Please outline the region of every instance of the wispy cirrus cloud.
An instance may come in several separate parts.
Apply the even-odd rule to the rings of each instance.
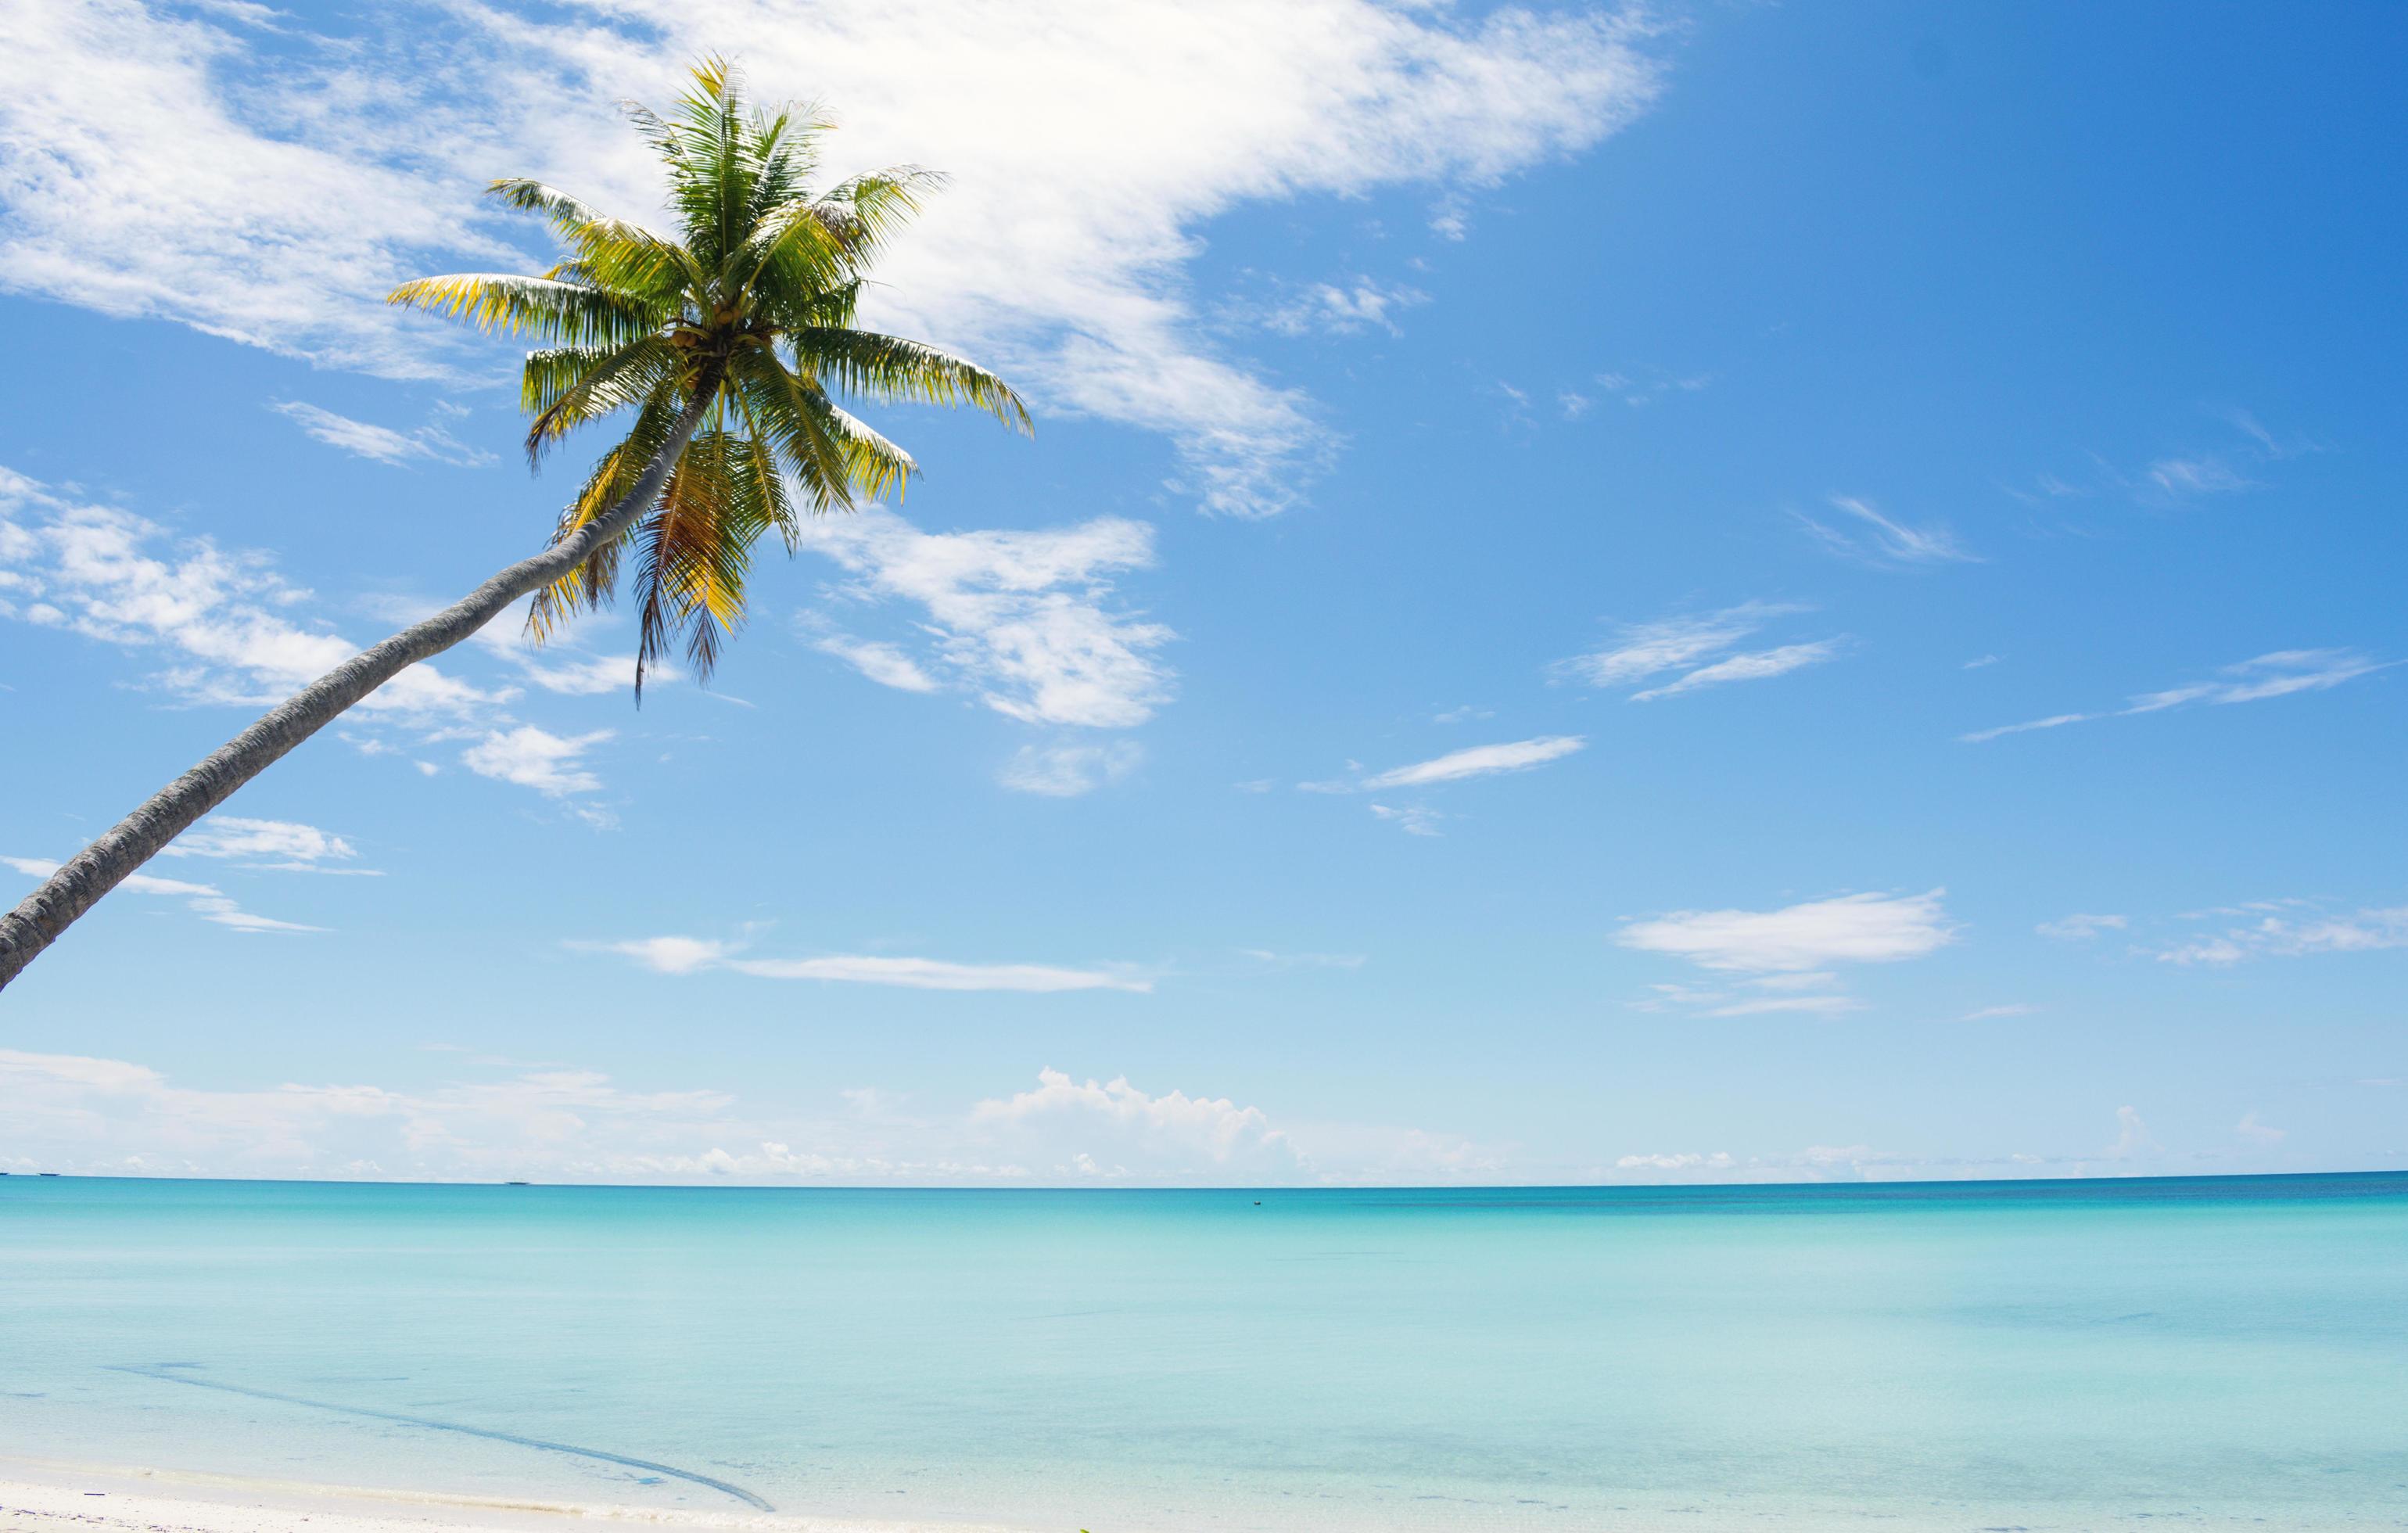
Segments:
[[[1631,693],[1633,701],[1651,701],[1716,685],[1775,677],[1828,661],[1840,653],[1843,641],[1832,638],[1751,651],[1739,650],[1740,644],[1774,622],[1808,610],[1800,606],[1753,601],[1710,613],[1682,615],[1618,627],[1613,642],[1598,650],[1554,663],[1550,670],[1555,679],[1601,688],[1632,687],[1654,679],[1657,683]]]
[[[1634,693],[1632,700],[1641,702],[1674,695],[1704,687],[1776,677],[1829,660],[1839,652],[1839,640],[1828,639],[1781,646],[1766,651],[1736,654],[1691,671],[1664,685]]]
[[[2204,495],[2231,494],[2260,487],[2219,454],[2206,454],[2160,458],[2151,463],[2143,472],[2146,483],[2163,495],[2178,500]]]
[[[181,898],[190,910],[207,922],[245,933],[310,933],[323,931],[322,927],[267,917],[247,910],[215,885],[136,873],[127,877],[116,886],[130,894]],[[49,859],[0,856],[0,864],[32,880],[47,880],[62,864]]]
[[[1347,762],[1350,777],[1296,783],[1300,792],[1329,795],[1409,793],[1486,777],[1526,772],[1568,757],[1586,748],[1584,736],[1547,736],[1462,749],[1429,759],[1376,772],[1366,772],[1357,762]],[[1415,837],[1435,838],[1443,834],[1438,826],[1449,816],[1427,804],[1378,802],[1367,806],[1373,818]]]
[[[1396,314],[1430,301],[1427,294],[1402,284],[1383,283],[1362,275],[1340,282],[1312,283],[1275,302],[1260,313],[1258,323],[1282,335],[1299,336],[1315,333],[1345,335],[1376,328],[1394,336],[1401,333]]]
[[[1829,551],[1858,561],[1890,566],[1929,566],[1949,563],[1980,562],[1979,556],[1965,549],[1951,531],[1938,523],[1916,526],[1899,521],[1860,497],[1836,494],[1827,497],[1827,505],[1843,520],[1835,524],[1800,512],[1793,513],[1801,525]]]
[[[2123,708],[2089,712],[2068,712],[1959,735],[1960,742],[1983,743],[2011,735],[2053,729],[2106,719],[2155,713],[2198,705],[2229,706],[2329,689],[2400,664],[2396,661],[2380,661],[2353,649],[2304,649],[2273,652],[2223,667],[2216,678],[2132,696]]]
[[[2040,1009],[2028,1003],[2006,1003],[1977,1008],[1963,1014],[1959,1021],[1970,1022],[2004,1019],[2032,1014]]]
[[[526,228],[496,218],[478,193],[492,176],[530,173],[638,219],[653,213],[658,181],[610,104],[673,95],[678,61],[744,38],[744,62],[763,95],[828,101],[845,114],[844,165],[909,162],[942,167],[954,179],[867,300],[872,324],[979,351],[1031,385],[1054,413],[1080,412],[1164,434],[1177,450],[1179,484],[1208,509],[1239,516],[1278,512],[1336,445],[1309,400],[1216,347],[1185,279],[1202,224],[1243,203],[1417,186],[1455,204],[1503,178],[1593,146],[1641,113],[1662,87],[1647,22],[1610,11],[1455,13],[1350,0],[1245,0],[1202,7],[1162,0],[1103,7],[1047,0],[1004,11],[958,0],[660,0],[537,13],[473,1],[420,11],[401,32],[262,34],[232,8],[174,12],[122,0],[30,0],[15,8],[0,74],[0,277],[10,288],[122,315],[170,318],[249,344],[407,379],[482,371],[489,351],[381,308],[384,291],[428,267],[528,268]]]
[[[968,964],[919,957],[846,954],[797,958],[747,957],[745,943],[676,936],[666,936],[630,940],[569,943],[576,950],[618,953],[657,973],[682,976],[720,969],[762,979],[853,983],[940,991],[1043,994],[1102,990],[1147,993],[1153,989],[1154,978],[1129,966],[1078,967],[1021,963]]]
[[[806,616],[804,627],[815,635],[810,641],[813,649],[846,662],[863,676],[878,684],[903,691],[925,694],[940,691],[942,684],[900,646],[892,643],[862,639],[849,634],[825,630],[824,620],[816,613]]]
[[[416,462],[437,462],[460,466],[485,466],[496,461],[494,453],[465,445],[437,425],[426,425],[406,432],[358,421],[302,401],[280,401],[269,408],[298,424],[309,437],[353,455],[398,466]]]
[[[1056,797],[1077,797],[1127,776],[1143,761],[1143,748],[1134,741],[1122,740],[1101,745],[1072,743],[1021,747],[998,772],[998,782],[1013,791]]]
[[[1444,834],[1437,827],[1445,815],[1426,806],[1392,806],[1374,803],[1368,808],[1374,818],[1394,824],[1407,835],[1434,838]]]
[[[1718,1019],[1783,1014],[1833,1016],[1864,1009],[1863,1002],[1839,989],[1839,976],[1827,971],[1768,974],[1718,985],[1698,985],[1675,982],[1652,984],[1646,996],[1628,1004],[1632,1010],[1648,1012],[1682,1011]]]
[[[1567,757],[1585,748],[1585,738],[1578,736],[1548,736],[1517,741],[1467,748],[1424,761],[1375,773],[1361,780],[1357,786],[1364,791],[1421,787],[1480,777],[1524,771]]]
[[[284,580],[262,553],[227,552],[208,537],[175,537],[165,527],[125,510],[91,503],[0,467],[0,615],[158,656],[164,663],[150,685],[186,702],[259,707],[273,705],[357,652],[358,647],[330,631],[294,620],[312,601],[311,593]],[[481,688],[423,663],[405,671],[358,705],[369,712],[451,719],[489,709],[514,695],[507,689]]]
[[[2071,479],[2045,471],[2033,477],[2028,487],[2006,485],[2006,493],[2035,509],[2061,510],[2104,491],[2117,492],[2145,508],[2175,510],[2207,498],[2241,495],[2268,487],[2271,471],[2286,460],[2323,451],[2323,445],[2302,435],[2277,435],[2248,410],[2235,408],[2210,411],[2228,431],[2210,441],[2192,441],[2150,458],[2137,469],[2122,466],[2099,454],[2091,454],[2088,470]]]
[[[2211,935],[2188,938],[2157,948],[2151,953],[2158,961],[2185,966],[2227,967],[2262,957],[2292,957],[2326,953],[2362,953],[2408,948],[2408,906],[2363,909],[2342,914],[2267,913]]]
[[[2126,929],[2129,924],[2127,916],[2114,913],[2097,914],[2076,912],[2055,920],[2041,923],[2034,928],[2038,935],[2060,940],[2090,940],[2103,931]]]

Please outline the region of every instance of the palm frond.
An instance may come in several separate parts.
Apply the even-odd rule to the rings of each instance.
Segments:
[[[711,673],[725,638],[740,626],[745,614],[744,588],[752,547],[769,524],[769,513],[740,471],[743,445],[727,432],[716,431],[696,435],[665,489],[658,510],[637,531],[637,564],[632,573],[638,620],[638,694],[645,672],[674,648],[682,649],[688,667],[701,681]]]
[[[673,390],[663,390],[644,403],[627,437],[602,454],[577,497],[561,512],[552,540],[563,541],[595,521],[636,487],[645,470],[674,432],[682,403]],[[596,548],[583,564],[536,594],[530,608],[526,632],[539,645],[579,610],[599,609],[611,604],[624,537]]]
[[[534,417],[524,444],[531,467],[550,444],[580,425],[648,399],[677,381],[683,366],[678,349],[657,335],[648,335],[615,348],[576,347],[530,351],[522,371],[522,408]]]
[[[1024,400],[997,376],[983,367],[924,343],[881,334],[832,326],[813,326],[796,331],[792,338],[800,365],[851,394],[881,402],[913,400],[950,406],[971,405],[1028,435],[1034,427]]]
[[[880,499],[892,490],[899,499],[910,479],[918,475],[920,467],[909,452],[841,408],[830,405],[828,410],[829,426],[845,458],[851,482],[871,499]]]
[[[656,328],[664,317],[657,308],[595,286],[539,278],[496,274],[461,274],[412,279],[389,293],[386,302],[462,319],[484,332],[522,334],[572,345],[630,341]]]
[[[1025,432],[1031,423],[1023,399],[992,372],[929,345],[856,329],[861,289],[876,259],[943,179],[910,165],[855,177],[820,193],[811,189],[829,121],[810,107],[756,110],[728,61],[710,57],[694,67],[689,87],[664,114],[630,104],[626,113],[661,160],[676,226],[672,236],[609,216],[569,193],[528,178],[495,180],[488,191],[505,205],[546,220],[560,257],[542,276],[467,274],[423,279],[394,290],[388,301],[531,339],[520,379],[530,463],[578,426],[632,410],[627,435],[602,453],[553,528],[554,541],[574,537],[608,515],[618,531],[530,603],[527,630],[540,642],[576,612],[611,604],[624,574],[638,614],[638,698],[648,671],[673,654],[705,677],[743,619],[752,549],[773,526],[793,550],[804,531],[798,513],[852,508],[858,496],[900,495],[919,468],[907,451],[830,397],[974,406]],[[689,410],[701,422],[673,463],[663,458]],[[627,498],[652,474],[663,488],[638,509]]]
[[[756,349],[739,352],[730,365],[730,377],[747,427],[765,437],[808,494],[815,511],[852,507],[852,465],[829,417],[834,407],[815,382],[796,375],[772,352]]]

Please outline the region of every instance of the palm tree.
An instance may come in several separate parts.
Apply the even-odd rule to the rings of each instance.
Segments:
[[[521,380],[531,464],[577,426],[632,409],[629,434],[602,456],[541,552],[502,570],[460,602],[352,657],[237,735],[81,851],[0,922],[0,986],[5,986],[94,902],[236,789],[402,670],[466,640],[519,598],[533,595],[528,626],[538,641],[576,610],[611,603],[629,551],[640,627],[635,682],[675,648],[699,676],[710,671],[724,636],[741,623],[751,549],[773,526],[795,547],[804,509],[815,514],[900,490],[917,467],[901,449],[838,406],[832,396],[974,406],[1025,432],[1030,424],[1023,400],[996,375],[938,349],[855,327],[856,302],[872,262],[938,179],[910,166],[854,178],[815,193],[809,185],[827,123],[807,115],[752,110],[728,64],[714,58],[693,69],[693,87],[666,119],[632,106],[629,113],[666,165],[681,237],[665,238],[531,179],[495,181],[491,194],[548,220],[566,257],[541,276],[463,275],[420,279],[394,291],[390,301],[534,339]]]

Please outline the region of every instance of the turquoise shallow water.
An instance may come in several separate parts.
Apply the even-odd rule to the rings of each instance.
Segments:
[[[1172,1192],[990,1192],[448,1187],[10,1178],[0,1182],[0,1454],[336,1483],[748,1512],[747,1495],[784,1511],[1115,1529],[1788,1527],[2086,1528],[2157,1523],[2287,1528],[2408,1526],[2408,1175],[1776,1189]]]

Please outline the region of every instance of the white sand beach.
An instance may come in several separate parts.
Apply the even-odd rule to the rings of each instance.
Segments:
[[[100,1467],[0,1458],[0,1533],[75,1529],[82,1533],[513,1533],[598,1525],[775,1533],[1027,1533],[1003,1525],[854,1520],[741,1512],[723,1514],[541,1501],[523,1501],[244,1479],[136,1467]]]

